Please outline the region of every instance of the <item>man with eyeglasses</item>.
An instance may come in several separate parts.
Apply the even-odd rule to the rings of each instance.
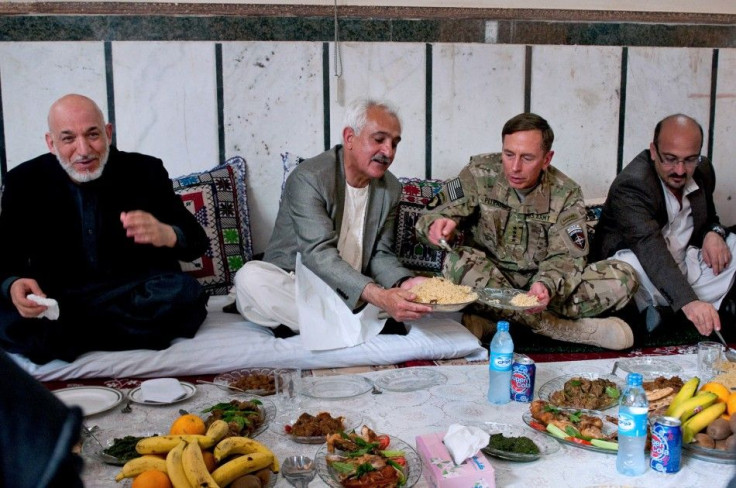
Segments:
[[[629,302],[637,287],[634,270],[625,263],[609,260],[592,263],[588,261],[589,245],[586,223],[586,210],[580,186],[552,165],[554,132],[545,119],[534,113],[522,113],[507,121],[501,132],[502,152],[472,156],[457,178],[448,180],[417,221],[416,230],[421,239],[436,246],[444,239],[452,242],[457,228],[464,230],[465,240],[448,253],[443,265],[443,276],[456,283],[477,288],[521,288],[536,299],[536,306],[526,310],[511,310],[475,304],[467,309],[462,320],[464,325],[479,338],[487,341],[495,331],[495,321],[506,320],[529,327],[534,333],[558,340],[592,345],[615,350],[626,349],[633,345],[634,337],[630,326],[620,318],[603,316],[620,310]]]
[[[718,311],[733,308],[732,298],[724,299],[733,285],[736,268],[732,262],[736,246],[736,236],[731,235],[720,223],[713,200],[715,176],[711,161],[700,155],[703,141],[703,129],[697,121],[683,114],[675,114],[665,118],[656,125],[653,139],[648,150],[643,151],[614,179],[596,229],[594,251],[598,257],[612,257],[629,263],[636,269],[641,285],[634,299],[639,310],[643,313],[647,331],[651,333],[668,317],[679,311],[705,336],[722,327]]]

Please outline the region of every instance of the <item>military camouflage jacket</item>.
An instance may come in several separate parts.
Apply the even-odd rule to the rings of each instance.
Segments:
[[[440,192],[426,207],[415,226],[420,240],[428,243],[427,236],[431,222],[440,217],[452,218],[469,229],[471,243],[467,244],[485,252],[487,256],[517,288],[527,289],[536,281],[542,282],[550,291],[550,295],[560,295],[565,290],[572,290],[580,282],[582,270],[586,266],[589,244],[585,222],[586,215],[582,191],[574,181],[551,165],[542,174],[540,184],[531,191],[521,203],[514,189],[509,186],[504,174],[500,153],[473,156],[457,178],[446,182]]]

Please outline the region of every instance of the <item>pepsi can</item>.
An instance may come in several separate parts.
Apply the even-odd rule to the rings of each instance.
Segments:
[[[681,421],[673,417],[659,416],[653,420],[651,428],[651,436],[650,467],[656,471],[664,473],[675,473],[680,470],[682,439]]]
[[[511,400],[519,402],[532,402],[534,391],[534,385],[536,366],[533,360],[527,356],[522,354],[514,354],[512,363],[511,386],[510,390]]]

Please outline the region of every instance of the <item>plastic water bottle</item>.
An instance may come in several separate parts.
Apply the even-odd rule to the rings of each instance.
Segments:
[[[648,466],[645,451],[647,432],[648,401],[642,385],[642,376],[638,373],[629,373],[627,377],[627,384],[620,398],[618,418],[618,450],[616,463],[617,471],[622,474],[629,476],[636,476],[646,473]]]
[[[499,404],[504,404],[510,402],[511,393],[510,389],[512,368],[512,363],[514,346],[512,338],[508,331],[510,324],[506,321],[499,321],[497,324],[497,329],[490,344],[489,383],[487,398],[490,403]]]

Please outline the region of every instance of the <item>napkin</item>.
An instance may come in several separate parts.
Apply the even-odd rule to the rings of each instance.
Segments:
[[[159,378],[157,379],[147,380],[142,382],[140,387],[141,399],[145,402],[170,403],[184,397],[187,393],[179,381],[173,378]]]
[[[458,424],[451,424],[442,440],[456,465],[459,465],[479,451],[483,447],[487,446],[490,440],[490,434],[487,432],[477,427],[471,427]]]
[[[45,298],[39,296],[34,294],[29,294],[26,298],[48,308],[35,318],[42,318],[46,317],[50,320],[57,320],[59,317],[59,308],[58,303],[55,299]]]

